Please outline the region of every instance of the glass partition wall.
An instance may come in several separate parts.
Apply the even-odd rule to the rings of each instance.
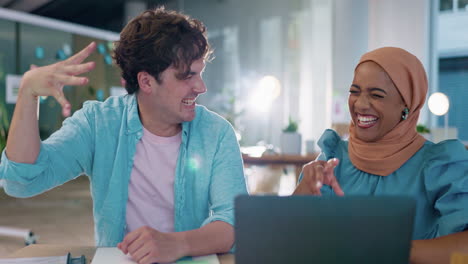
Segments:
[[[17,53],[16,40],[16,25],[14,22],[0,19],[0,79],[0,104],[5,104],[6,109],[6,113],[1,113],[2,115],[6,114],[11,121],[11,117],[14,106],[13,104],[6,104],[6,79],[8,74],[12,74],[16,73],[17,69],[17,64],[16,57]]]
[[[110,87],[121,87],[119,71],[112,61],[111,53],[112,47],[112,41],[118,38],[117,33],[97,30],[68,23],[29,15],[16,12],[11,12],[1,9],[0,17],[5,16],[9,18],[16,17],[10,20],[0,19],[0,102],[6,106],[6,114],[10,120],[13,112],[15,101],[11,99],[7,100],[6,96],[7,76],[16,76],[21,77],[32,65],[41,66],[48,65],[66,59],[93,41],[99,45],[96,52],[92,54],[88,60],[92,60],[96,62],[95,70],[88,74],[90,81],[87,87],[64,87],[64,93],[72,105],[72,112],[82,107],[82,103],[87,100],[98,100],[102,101],[110,95]],[[61,126],[64,119],[61,113],[61,107],[54,98],[41,97],[39,106],[39,127],[41,138],[46,138]],[[14,87],[13,94],[17,93],[18,81]],[[101,38],[95,36],[103,36]]]

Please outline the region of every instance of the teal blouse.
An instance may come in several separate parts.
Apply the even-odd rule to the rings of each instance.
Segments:
[[[323,160],[337,158],[341,161],[335,169],[335,175],[346,196],[347,195],[410,195],[417,201],[413,239],[429,239],[465,230],[468,226],[468,152],[459,140],[447,140],[436,144],[427,140],[422,148],[397,170],[388,176],[379,176],[367,173],[358,169],[351,163],[348,152],[348,142],[341,139],[334,130],[326,130],[318,142],[322,152],[318,159]],[[330,186],[324,186],[321,191],[323,195],[335,195]]]

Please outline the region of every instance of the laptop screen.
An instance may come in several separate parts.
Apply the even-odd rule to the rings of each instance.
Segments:
[[[299,196],[282,197],[276,196],[245,196],[236,197],[235,208],[236,263],[244,264],[263,263],[325,263],[329,264],[358,263],[387,263],[391,264],[408,263],[415,209],[415,201],[409,197],[393,196],[365,197],[361,196],[329,197]]]

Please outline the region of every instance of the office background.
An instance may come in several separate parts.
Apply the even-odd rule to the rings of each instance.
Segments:
[[[207,26],[211,43],[215,50],[215,59],[207,66],[205,78],[209,90],[199,101],[228,118],[242,136],[241,145],[255,145],[260,141],[280,147],[280,135],[290,116],[299,122],[299,131],[302,135],[303,153],[305,141],[318,139],[324,129],[349,122],[347,106],[347,95],[355,64],[364,52],[383,46],[398,46],[406,49],[418,56],[426,68],[430,83],[430,93],[441,91],[448,95],[451,104],[448,117],[448,125],[458,129],[458,138],[468,142],[468,117],[464,114],[468,110],[462,100],[467,94],[468,21],[467,0],[416,0],[412,1],[350,0],[298,0],[292,1],[248,0],[148,1],[136,1],[4,0],[0,4],[6,10],[19,11],[87,26],[117,34],[128,19],[146,8],[163,5],[170,9],[182,10],[194,17],[201,19]],[[72,53],[77,51],[88,41],[97,40],[105,49],[92,57],[98,62],[98,70],[93,72],[90,86],[84,89],[66,88],[76,110],[84,99],[104,100],[110,94],[110,87],[120,86],[118,70],[109,61],[113,37],[105,38],[92,37],[0,18],[2,32],[0,50],[0,65],[1,79],[9,73],[23,74],[31,64],[45,65],[61,59],[59,52],[68,46]],[[56,104],[52,98],[42,102],[40,125],[44,138],[61,125],[62,120]],[[444,117],[435,117],[426,107],[422,112],[420,122],[430,128],[444,127]],[[259,82],[264,76],[273,76],[278,82],[278,88],[261,88]],[[38,59],[38,48],[43,50],[44,58]],[[8,113],[10,116],[14,105],[7,104]],[[4,89],[5,79],[0,81],[0,88]]]
[[[468,0],[253,0],[147,0],[112,0],[0,0],[0,99],[0,103],[5,106],[0,118],[11,117],[15,104],[6,102],[6,80],[8,75],[21,75],[33,64],[40,66],[62,60],[79,50],[92,40],[100,45],[90,59],[97,62],[97,68],[89,75],[91,82],[85,87],[66,87],[65,92],[75,110],[79,109],[85,100],[104,100],[121,86],[119,72],[110,59],[113,41],[118,38],[118,33],[129,18],[150,7],[164,5],[169,9],[181,10],[205,23],[208,28],[210,41],[215,51],[215,59],[207,65],[204,77],[209,91],[200,97],[200,103],[228,118],[239,134],[242,147],[259,145],[266,146],[273,152],[281,152],[281,135],[290,118],[298,122],[298,131],[302,136],[302,154],[306,153],[305,142],[316,142],[325,128],[338,128],[345,137],[349,120],[347,96],[355,65],[364,52],[383,46],[396,46],[404,48],[416,55],[424,63],[429,79],[429,93],[444,92],[449,98],[448,126],[457,130],[459,139],[468,144],[468,106],[464,101],[468,96]],[[0,189],[0,225],[30,228],[39,233],[42,243],[69,243],[72,236],[78,244],[93,243],[91,205],[86,179],[78,179],[71,185],[66,185],[35,198],[24,200],[7,197]],[[45,138],[58,128],[63,120],[59,106],[53,98],[41,98],[39,121],[41,137]],[[421,114],[420,123],[434,131],[444,128],[445,116],[434,116],[425,106]],[[0,256],[22,246],[22,241],[0,236]],[[246,172],[252,178],[261,179],[272,171],[262,167]],[[287,189],[283,194],[290,192],[295,180],[293,175]],[[276,182],[268,191],[281,192]],[[277,181],[285,175],[271,177]],[[251,190],[258,185],[251,183]]]

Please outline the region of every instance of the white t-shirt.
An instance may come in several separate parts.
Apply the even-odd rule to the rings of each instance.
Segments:
[[[174,136],[170,137],[161,137],[153,134],[143,128],[143,136],[136,146],[136,151],[129,184],[127,206],[126,213],[127,233],[135,230],[143,226],[149,226],[161,232],[174,232],[174,182],[176,165],[181,142],[181,132]]]

